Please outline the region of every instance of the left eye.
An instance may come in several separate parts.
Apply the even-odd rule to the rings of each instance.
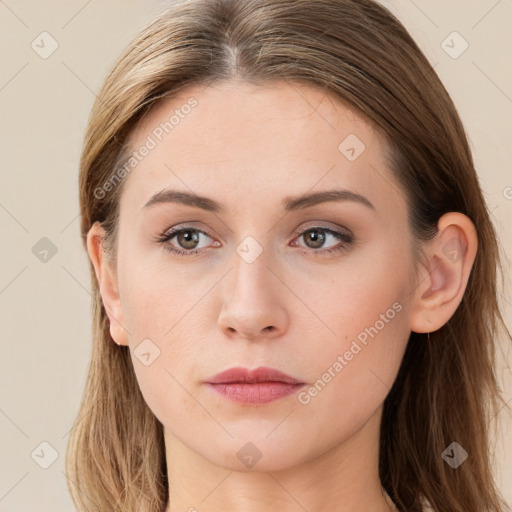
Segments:
[[[311,243],[313,248],[317,249],[325,243],[327,237],[331,236],[330,237],[341,241],[348,245],[352,243],[353,239],[348,233],[340,232],[333,230],[325,228],[318,227],[314,227],[302,232],[299,237],[303,237]],[[326,253],[336,249],[340,248],[338,245],[337,247],[325,249]],[[317,252],[323,252],[321,251],[314,251]]]

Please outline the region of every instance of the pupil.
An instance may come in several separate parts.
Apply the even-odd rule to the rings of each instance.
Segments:
[[[186,243],[192,241],[192,243],[197,242],[197,233],[196,235],[190,234],[193,232],[190,230],[180,233],[185,240],[185,247],[189,248],[191,248],[187,246]]]
[[[318,230],[314,230],[309,232],[309,237],[312,238],[314,243],[316,243],[317,244],[313,246],[315,247],[320,247],[323,243],[325,235],[322,234],[318,235],[319,231]]]

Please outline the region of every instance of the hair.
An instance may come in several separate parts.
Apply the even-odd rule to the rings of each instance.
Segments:
[[[417,512],[430,507],[437,512],[487,512],[510,511],[494,483],[494,452],[491,445],[491,428],[504,402],[495,372],[496,342],[501,333],[511,340],[499,308],[498,269],[504,279],[498,240],[478,180],[464,128],[453,102],[434,70],[403,25],[386,8],[371,0],[183,0],[171,3],[135,37],[108,74],[91,111],[80,161],[79,192],[82,243],[86,247],[87,233],[96,221],[105,228],[104,251],[115,267],[120,197],[126,177],[106,192],[104,186],[128,155],[130,135],[151,108],[189,86],[239,80],[259,85],[282,81],[319,88],[354,110],[379,130],[385,141],[393,175],[404,190],[414,244],[429,240],[438,233],[437,222],[445,212],[456,211],[467,215],[474,223],[479,243],[477,254],[461,304],[447,323],[429,336],[412,332],[396,380],[384,402],[380,434],[379,471],[382,485],[400,511]],[[66,454],[68,488],[78,511],[162,512],[169,498],[163,427],[147,405],[139,389],[128,347],[113,344],[94,269],[90,260],[93,324],[92,355],[77,421],[71,431]],[[454,470],[440,455],[455,440],[470,454],[467,460]]]

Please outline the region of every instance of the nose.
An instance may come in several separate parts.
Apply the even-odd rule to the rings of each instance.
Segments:
[[[273,339],[281,336],[287,331],[288,316],[283,300],[284,287],[280,280],[270,268],[264,251],[255,261],[248,263],[237,255],[235,257],[235,266],[224,284],[222,305],[218,320],[218,324],[227,336],[231,338],[243,338],[252,340],[267,339]]]

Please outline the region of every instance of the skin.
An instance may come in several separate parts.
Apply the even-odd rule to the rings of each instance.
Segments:
[[[232,81],[208,87],[190,87],[150,111],[130,137],[132,148],[139,148],[155,128],[193,95],[199,104],[130,172],[121,197],[116,268],[108,264],[101,250],[102,227],[95,223],[88,235],[88,249],[110,319],[111,335],[117,344],[129,346],[140,389],[149,407],[164,426],[170,498],[166,511],[297,511],[382,512],[395,510],[381,489],[378,471],[378,440],[383,402],[397,374],[411,332],[433,332],[446,323],[460,304],[478,247],[473,223],[461,213],[448,213],[439,220],[439,235],[424,245],[425,265],[415,260],[404,193],[385,164],[383,139],[380,134],[349,108],[319,90],[285,82],[262,86]],[[354,357],[305,405],[296,394],[261,406],[231,402],[211,391],[203,381],[232,366],[274,367],[308,384],[309,390],[367,327],[373,326],[396,302],[402,307]],[[284,212],[282,198],[342,187],[368,198],[374,209],[355,201],[325,202],[303,210]],[[214,213],[173,202],[142,208],[152,195],[166,187],[196,193],[219,201],[226,211]],[[197,246],[201,253],[184,257],[172,254],[152,239],[174,227],[191,225],[200,239],[196,245],[176,236],[166,245],[190,251]],[[327,232],[323,245],[306,230],[319,227],[350,230],[356,242],[331,255],[320,251],[345,244]],[[367,148],[352,162],[337,148],[349,134],[356,134]],[[148,337],[161,353],[148,367],[133,354],[137,346]],[[263,252],[249,264],[235,249],[249,236],[256,240]],[[250,441],[262,457],[250,468],[236,454]]]

